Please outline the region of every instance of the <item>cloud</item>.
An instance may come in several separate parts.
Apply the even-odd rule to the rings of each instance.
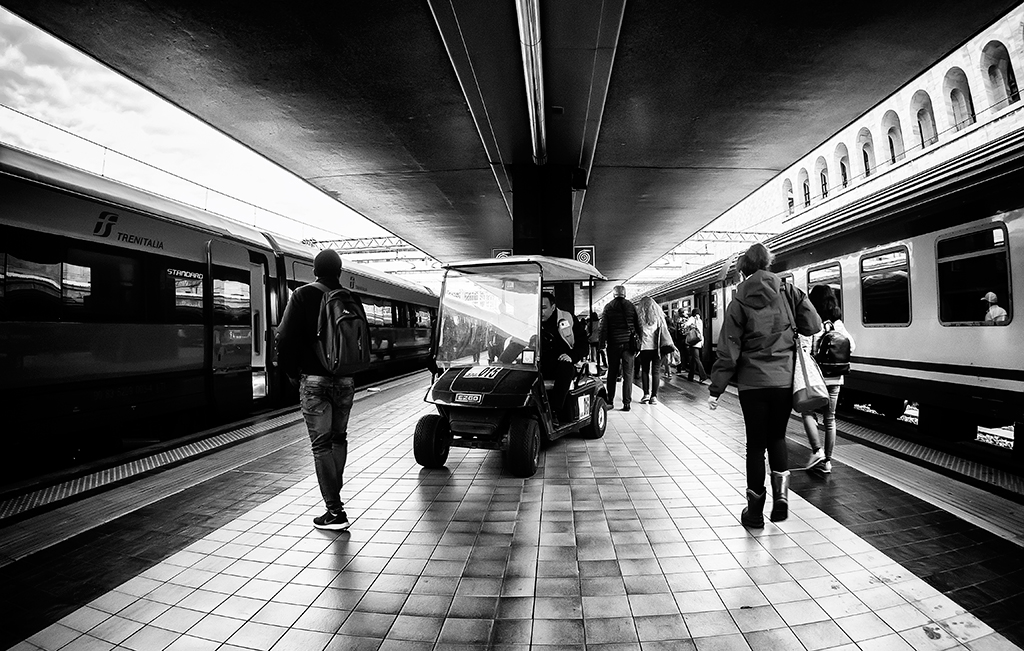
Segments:
[[[97,62],[0,7],[0,103],[76,135],[270,211],[301,218],[308,215],[319,219],[307,228],[292,226],[298,233],[286,233],[300,240],[303,230],[345,232],[347,237],[384,235],[385,231],[243,146]],[[104,158],[101,151],[57,130],[37,124],[26,118],[6,115],[0,122],[0,140],[95,172]],[[147,189],[172,196],[180,182],[160,184],[159,175],[147,174]],[[267,218],[276,225],[292,222]],[[132,179],[144,178],[135,170]]]

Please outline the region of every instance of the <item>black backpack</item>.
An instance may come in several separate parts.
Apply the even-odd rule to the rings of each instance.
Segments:
[[[332,289],[318,282],[313,284],[324,292],[320,307],[318,321],[316,349],[317,357],[326,370],[334,376],[348,376],[369,368],[371,359],[371,347],[368,322],[361,302],[345,289]]]
[[[850,370],[851,343],[848,337],[837,330],[831,321],[824,321],[825,331],[821,336],[813,356],[825,377],[837,377],[848,374]]]

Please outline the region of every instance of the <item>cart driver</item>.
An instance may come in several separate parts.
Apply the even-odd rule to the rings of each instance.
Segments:
[[[562,423],[567,423],[573,419],[570,409],[564,403],[576,371],[575,365],[583,360],[589,352],[588,338],[583,324],[576,320],[570,312],[556,308],[554,295],[550,292],[543,292],[541,300],[542,317],[541,328],[542,337],[541,360],[541,372],[548,379],[553,379],[555,384],[549,396],[555,418]]]

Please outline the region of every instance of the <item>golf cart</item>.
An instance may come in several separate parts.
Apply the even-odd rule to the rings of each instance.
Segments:
[[[482,259],[447,265],[440,304],[432,370],[437,377],[424,400],[437,406],[437,414],[424,415],[416,425],[413,445],[416,462],[430,469],[444,466],[451,446],[500,450],[505,453],[506,468],[516,476],[527,477],[536,473],[542,444],[576,432],[587,438],[602,438],[606,428],[607,390],[586,361],[579,367],[566,398],[566,410],[574,416],[567,422],[555,422],[548,394],[555,382],[541,376],[541,293],[545,284],[605,279],[594,266],[569,259],[540,256],[513,256],[504,258]]]

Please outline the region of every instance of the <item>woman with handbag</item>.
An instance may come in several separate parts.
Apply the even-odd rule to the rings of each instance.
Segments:
[[[709,378],[703,366],[701,358],[703,346],[703,339],[704,325],[698,309],[693,307],[689,318],[684,326],[688,374],[688,379],[691,383],[696,369],[701,384]]]
[[[788,515],[788,463],[785,434],[793,402],[794,357],[797,333],[809,336],[821,331],[821,321],[806,295],[798,289],[783,285],[778,276],[770,272],[771,254],[764,245],[756,243],[737,259],[737,268],[744,277],[726,311],[717,347],[717,358],[712,369],[709,409],[716,410],[719,397],[733,378],[737,381],[746,434],[746,489],[747,507],[742,511],[741,521],[746,527],[759,528],[764,526],[763,510],[766,499],[764,458],[767,451],[773,496],[772,521],[783,521]]]
[[[646,296],[641,299],[637,312],[641,328],[641,338],[639,356],[641,379],[643,394],[640,403],[657,404],[657,395],[660,385],[661,361],[664,349],[669,354],[675,349],[671,342],[671,337],[661,309],[651,297]]]
[[[828,391],[828,405],[816,411],[808,411],[801,414],[806,434],[812,450],[812,454],[805,468],[826,474],[831,472],[831,463],[836,435],[836,409],[840,390],[844,383],[843,372],[848,371],[848,363],[845,369],[832,373],[823,367],[823,379]],[[810,289],[809,298],[817,313],[823,322],[824,332],[835,331],[848,341],[850,354],[855,350],[855,342],[841,320],[842,312],[832,288],[827,285],[817,285]],[[823,337],[823,332],[809,338],[801,337],[801,344],[812,354],[817,351]],[[822,414],[824,430],[824,446],[819,437],[817,418],[818,413]]]

